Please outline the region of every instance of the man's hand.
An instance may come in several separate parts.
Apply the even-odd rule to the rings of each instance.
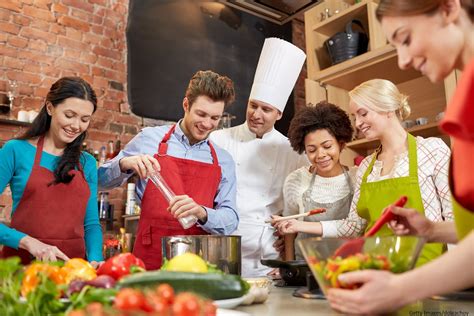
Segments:
[[[37,239],[33,238],[29,236],[24,236],[20,241],[19,247],[26,250],[33,256],[37,259],[41,261],[57,261],[58,258],[66,261],[70,258],[66,255],[55,246],[43,243]]]
[[[201,222],[207,222],[207,213],[206,209],[202,206],[198,204],[191,198],[187,195],[178,195],[173,198],[170,202],[168,209],[175,218],[183,218],[192,215],[196,216]]]
[[[122,172],[126,172],[129,170],[133,170],[137,174],[138,174],[141,179],[146,179],[152,173],[156,171],[160,171],[160,166],[157,160],[153,156],[147,155],[139,155],[135,156],[125,157],[120,160],[119,165]]]

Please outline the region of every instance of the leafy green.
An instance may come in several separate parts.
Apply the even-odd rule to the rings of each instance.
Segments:
[[[62,290],[66,290],[66,286],[58,286],[52,281],[44,274],[40,274],[40,281],[37,287],[27,295],[27,303],[26,301],[27,309],[25,315],[31,316],[50,315],[62,315],[66,308],[66,304],[58,299],[61,295]]]
[[[83,287],[81,291],[70,296],[70,305],[67,310],[66,313],[75,309],[83,309],[89,304],[94,302],[98,302],[105,306],[110,306],[113,301],[116,294],[117,294],[118,290],[114,289],[95,288],[87,285],[88,286]]]
[[[8,258],[9,259],[0,260],[0,315],[20,316],[25,315],[26,309],[26,305],[21,302],[20,297],[21,282],[23,273],[22,272],[22,267],[20,263],[20,259],[18,257]]]

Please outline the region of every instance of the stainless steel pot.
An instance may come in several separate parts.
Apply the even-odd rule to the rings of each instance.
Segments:
[[[241,236],[205,235],[184,235],[182,236],[167,236],[162,238],[162,252],[163,258],[170,259],[177,255],[189,252],[197,254],[210,263],[217,265],[217,267],[227,273],[239,275],[241,274]]]

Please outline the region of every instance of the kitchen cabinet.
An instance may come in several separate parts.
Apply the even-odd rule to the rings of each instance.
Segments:
[[[412,69],[403,71],[398,68],[397,54],[395,48],[388,44],[375,15],[377,0],[364,0],[359,3],[353,1],[326,0],[319,5],[305,12],[305,27],[308,77],[305,82],[307,103],[315,104],[323,100],[336,104],[347,111],[349,102],[348,92],[362,82],[377,78],[386,79],[395,83],[401,92],[409,96],[409,102],[412,112],[408,120],[414,120],[419,117],[428,117],[428,124],[414,127],[408,130],[414,135],[442,137],[437,127],[436,119],[437,114],[443,111],[455,88],[457,75],[454,71],[444,82],[434,84],[418,72]],[[335,65],[331,64],[324,42],[336,33],[344,31],[345,25],[353,19],[360,20],[369,38],[368,52]],[[352,158],[359,154],[365,156],[374,150],[378,145],[378,141],[368,141],[364,139],[359,139],[347,144],[348,150],[343,151],[342,160],[344,164],[353,165]],[[331,12],[340,11],[340,12],[322,20],[327,8]],[[442,138],[449,144],[449,137]]]

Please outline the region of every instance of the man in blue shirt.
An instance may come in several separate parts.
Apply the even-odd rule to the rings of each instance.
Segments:
[[[190,80],[183,102],[184,116],[176,125],[145,128],[114,158],[99,168],[99,188],[109,189],[121,185],[135,172],[140,178],[136,188],[136,193],[141,202],[141,213],[134,250],[134,254],[143,259],[148,270],[161,267],[161,237],[173,235],[231,234],[236,228],[239,220],[235,206],[236,190],[235,167],[232,157],[224,150],[212,144],[208,139],[208,134],[216,128],[225,106],[233,101],[235,97],[233,83],[229,78],[210,71],[198,71]],[[158,171],[176,195],[167,201],[165,197],[147,178]],[[177,220],[196,216],[198,222],[189,229],[183,228]]]

